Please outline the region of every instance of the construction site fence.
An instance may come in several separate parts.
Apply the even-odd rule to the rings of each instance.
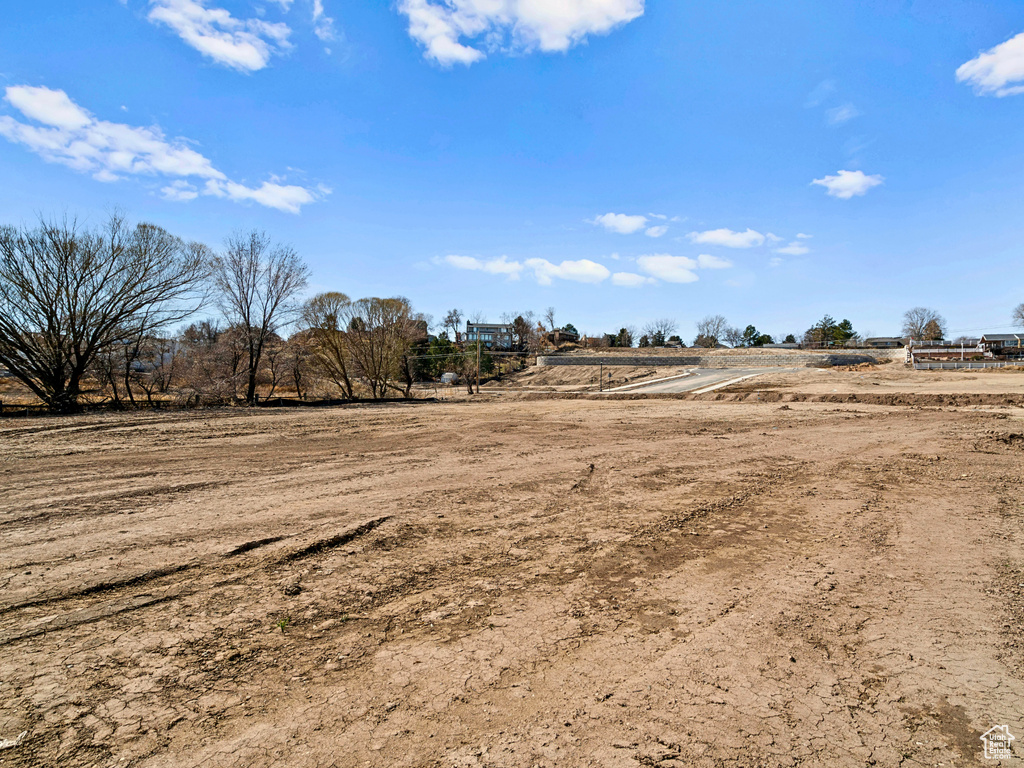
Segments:
[[[941,362],[933,361],[916,361],[912,364],[916,370],[940,370],[973,369],[1000,368],[1011,366],[1019,366],[1024,365],[1024,361],[945,361]]]

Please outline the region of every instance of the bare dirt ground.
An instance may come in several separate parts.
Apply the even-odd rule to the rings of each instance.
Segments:
[[[762,374],[703,395],[689,394],[649,394],[627,390],[614,396],[626,398],[688,398],[702,400],[793,403],[804,401],[831,402],[855,402],[878,405],[962,406],[971,405],[1024,405],[1024,370],[1017,368],[976,370],[918,371],[897,362],[889,362],[877,365],[841,366],[829,368],[764,368]],[[570,395],[596,393],[597,385],[589,383],[595,380],[599,369],[595,366],[552,366],[530,369],[507,379],[506,393],[520,392],[525,395],[548,392]],[[604,369],[613,371],[617,384],[650,381],[685,372],[690,368],[647,367],[643,368],[612,366]]]
[[[692,369],[692,366],[600,366],[531,366],[522,371],[505,377],[499,382],[493,382],[487,386],[491,389],[503,388],[530,391],[598,391],[601,385],[599,382],[603,376],[603,387],[609,388],[683,374]]]
[[[998,723],[1024,739],[1024,638],[1021,633],[1024,560],[1020,479],[1024,465],[1024,410],[1018,407],[931,408],[801,402],[603,401],[505,401],[274,411],[91,416],[0,421],[0,740],[28,731],[20,745],[0,750],[2,766],[494,766],[958,766],[982,764],[980,734]]]
[[[794,392],[809,394],[823,394],[835,392],[856,393],[975,394],[1002,394],[1007,393],[1024,394],[1024,372],[1019,369],[929,370],[916,371],[901,364],[892,363],[878,366],[870,365],[828,368],[806,369],[793,372],[769,373],[746,385],[748,389],[755,388],[763,391]]]

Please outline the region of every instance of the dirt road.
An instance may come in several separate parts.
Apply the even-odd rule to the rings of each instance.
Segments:
[[[1024,741],[1022,471],[1024,467],[1024,412],[1019,408],[930,409],[808,403],[770,404],[652,400],[493,402],[201,415],[105,416],[0,422],[0,740],[28,732],[19,746],[0,750],[1,766],[495,766],[960,766],[982,764],[980,733],[1003,723]]]

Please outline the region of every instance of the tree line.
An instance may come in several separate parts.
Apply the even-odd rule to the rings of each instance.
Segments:
[[[863,335],[855,330],[851,321],[847,319],[837,320],[827,314],[801,334],[788,334],[777,338],[761,332],[752,324],[742,329],[731,325],[723,315],[710,315],[697,322],[697,334],[692,346],[710,348],[725,344],[730,347],[755,347],[778,343],[799,344],[816,347],[844,346],[863,342],[867,334]],[[947,332],[946,320],[932,308],[916,307],[905,312],[901,329],[902,340],[935,341],[944,339]],[[1024,303],[1016,310],[1020,315],[1017,324],[1024,325]]]
[[[114,214],[101,227],[87,228],[74,220],[44,221],[32,228],[0,227],[0,363],[54,412],[78,411],[89,380],[95,381],[114,404],[134,403],[136,398],[174,395],[189,404],[238,400],[255,403],[261,390],[269,397],[285,383],[302,397],[313,388],[320,394],[379,398],[397,394],[407,396],[415,378],[413,349],[426,345],[428,321],[403,297],[351,299],[340,293],[322,293],[302,303],[300,299],[308,284],[309,270],[294,250],[257,230],[231,235],[219,253],[197,242],[187,242],[152,224],[130,225],[122,214]],[[190,324],[173,334],[170,328],[207,308],[216,309],[216,317]],[[300,328],[285,339],[282,329],[294,323]]]

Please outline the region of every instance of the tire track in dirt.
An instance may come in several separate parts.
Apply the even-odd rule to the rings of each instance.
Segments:
[[[0,519],[0,530],[52,521],[59,518],[73,518],[108,514],[114,509],[121,510],[127,502],[151,499],[169,500],[177,495],[229,485],[225,482],[205,481],[152,486],[131,491],[119,491],[82,497],[65,499],[47,502],[44,511],[33,511],[39,507],[26,506],[21,508],[22,514],[10,512]]]
[[[287,537],[277,537],[272,540],[244,543],[218,557],[155,570],[121,579],[97,583],[76,591],[42,597],[0,608],[0,615],[61,603],[70,602],[109,592],[125,592],[137,587],[153,588],[156,582],[170,582],[159,587],[161,593],[156,595],[145,593],[123,596],[107,603],[48,617],[29,626],[0,633],[0,647],[48,633],[52,633],[101,620],[109,617],[226,586],[250,578],[268,568],[266,562],[239,568],[243,572],[225,577],[221,576],[223,559],[235,557],[242,553],[283,540]],[[338,534],[315,540],[277,557],[273,564],[285,564],[323,553],[348,543],[374,530],[388,520],[389,515],[369,520]],[[191,581],[174,581],[170,577],[198,570],[207,571]]]

